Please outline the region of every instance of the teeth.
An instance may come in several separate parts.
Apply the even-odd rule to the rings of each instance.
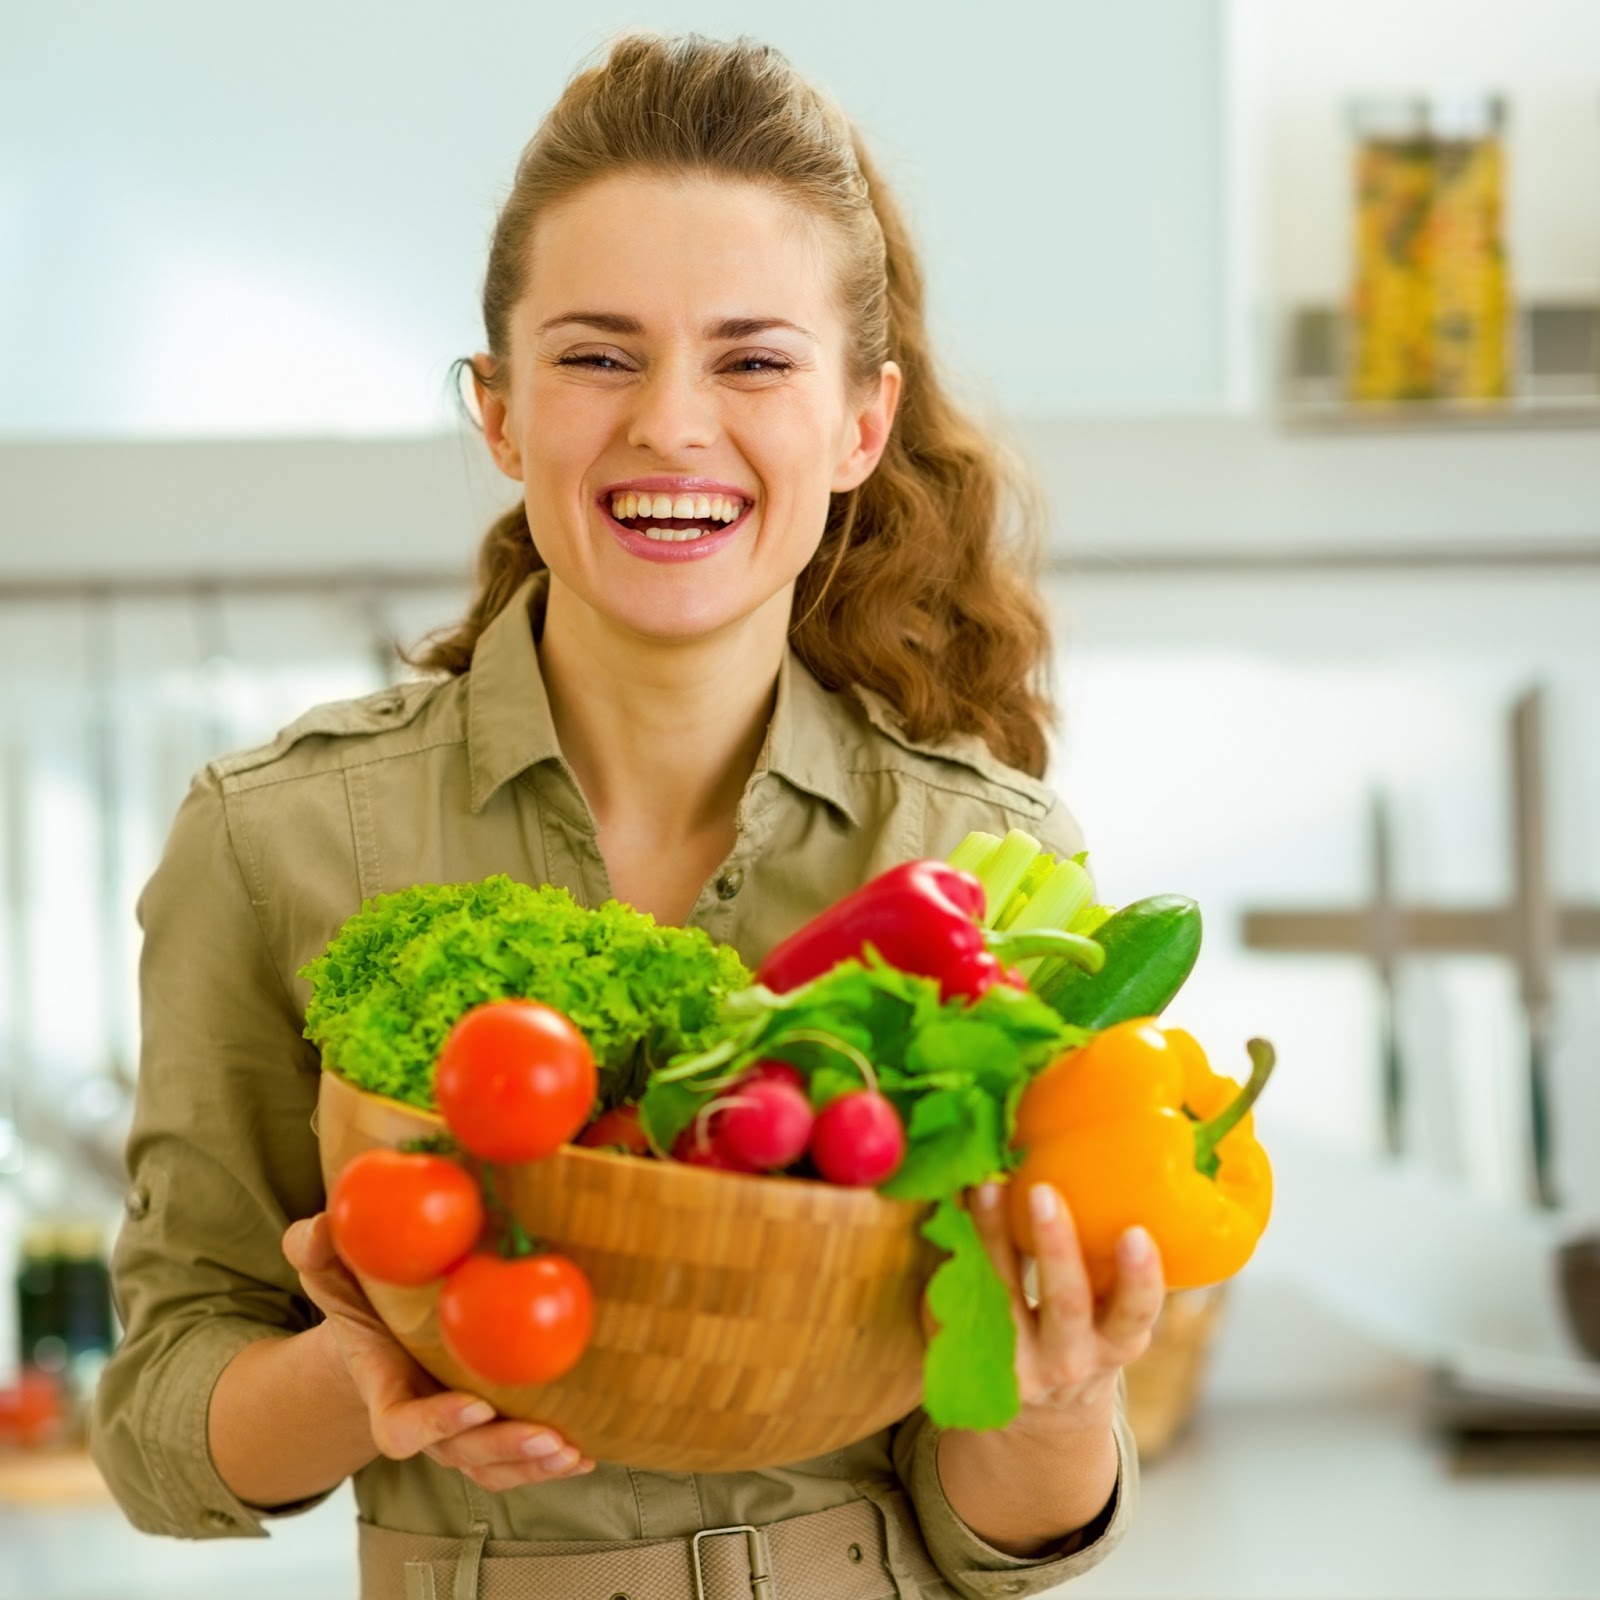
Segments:
[[[653,495],[629,491],[612,496],[611,514],[619,520],[644,516],[667,517],[692,517],[727,522],[735,520],[743,511],[745,503],[740,497],[679,495],[675,498],[664,494]]]
[[[646,537],[657,541],[680,542],[692,541],[704,536],[705,530],[689,529],[667,529],[656,527],[648,527],[644,531]]]

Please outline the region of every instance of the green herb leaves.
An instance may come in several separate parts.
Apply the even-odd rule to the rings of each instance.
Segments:
[[[921,1230],[924,1237],[952,1253],[931,1277],[927,1292],[928,1307],[939,1326],[925,1353],[923,1410],[940,1427],[980,1430],[1003,1426],[1021,1410],[1015,1370],[1015,1325],[1011,1316],[1007,1289],[996,1274],[969,1214],[950,1199],[944,1199]]]

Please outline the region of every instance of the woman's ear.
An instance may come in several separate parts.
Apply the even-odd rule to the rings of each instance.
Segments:
[[[505,475],[517,481],[523,480],[520,454],[515,443],[508,433],[509,407],[496,390],[485,382],[484,373],[493,369],[493,358],[481,353],[472,357],[471,366],[474,392],[485,440],[498,467]]]
[[[845,492],[856,487],[870,476],[887,446],[902,387],[902,371],[894,361],[887,361],[881,368],[877,384],[869,393],[867,403],[853,415],[847,435],[848,451],[839,464],[830,487],[833,493]]]

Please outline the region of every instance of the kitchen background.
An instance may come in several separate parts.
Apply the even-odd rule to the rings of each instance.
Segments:
[[[146,4],[16,8],[0,52],[0,1274],[0,1384],[13,1384],[0,1465],[0,1597],[350,1593],[354,1583],[348,1491],[261,1541],[178,1544],[133,1533],[66,1448],[24,1450],[15,1405],[42,1261],[78,1286],[78,1332],[44,1352],[93,1381],[95,1259],[120,1217],[119,1157],[137,1059],[136,899],[192,770],[212,753],[258,742],[311,703],[364,692],[402,671],[391,649],[459,611],[476,538],[509,496],[447,389],[448,362],[480,347],[476,299],[491,220],[523,141],[583,56],[624,23],[767,38],[835,92],[883,157],[923,241],[936,327],[966,395],[1025,450],[1048,486],[1063,721],[1051,777],[1082,819],[1107,899],[1179,890],[1202,901],[1209,931],[1199,967],[1171,1013],[1239,1071],[1248,1034],[1273,1037],[1284,1063],[1257,1119],[1276,1161],[1279,1208],[1256,1259],[1215,1304],[1169,1402],[1187,1427],[1146,1465],[1142,1518],[1125,1546],[1074,1589],[1085,1596],[1592,1596],[1599,1594],[1600,1342],[1585,1352],[1558,1266],[1562,1245],[1600,1233],[1600,38],[1600,10],[1582,0],[1153,0],[952,6],[730,3],[430,6]],[[1484,95],[1501,96],[1513,356],[1506,400],[1352,405],[1338,377],[1336,322],[1355,279],[1352,101],[1417,94],[1487,128]],[[1532,1082],[1543,1085],[1550,1122],[1541,1183],[1533,1156]],[[1467,318],[1481,344],[1493,296]]]

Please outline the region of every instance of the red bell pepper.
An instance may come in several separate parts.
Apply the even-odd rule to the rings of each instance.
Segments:
[[[911,861],[888,870],[838,902],[773,949],[757,971],[756,981],[781,994],[822,975],[843,960],[862,958],[869,943],[892,967],[940,980],[941,997],[974,1000],[999,981],[1025,988],[1025,980],[1003,962],[1035,955],[1063,956],[1094,972],[1104,960],[1102,948],[1092,939],[1062,931],[1037,930],[1021,933],[998,933],[982,927],[986,893],[976,876],[932,859]]]

